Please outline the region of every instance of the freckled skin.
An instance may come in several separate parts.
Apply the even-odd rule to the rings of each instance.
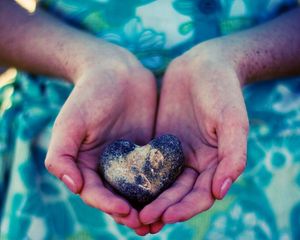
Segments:
[[[126,140],[119,140],[114,142],[106,147],[101,156],[99,161],[98,168],[100,174],[115,190],[129,200],[134,207],[139,209],[152,201],[164,190],[172,184],[180,173],[184,162],[184,157],[180,141],[174,135],[164,135],[153,140],[144,147],[140,147]]]

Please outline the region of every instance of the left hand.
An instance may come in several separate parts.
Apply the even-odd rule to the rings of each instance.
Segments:
[[[185,167],[183,172],[173,185],[140,212],[140,220],[145,224],[160,225],[188,220],[197,214],[209,209],[216,199],[222,199],[232,184],[243,171],[246,163],[246,155],[248,120],[241,89],[240,77],[230,63],[230,59],[222,58],[220,51],[215,51],[210,47],[212,43],[198,45],[171,63],[166,73],[163,83],[160,99],[156,130],[156,134],[170,133],[178,136],[182,143],[185,156]],[[158,231],[161,229],[152,229],[152,232]]]

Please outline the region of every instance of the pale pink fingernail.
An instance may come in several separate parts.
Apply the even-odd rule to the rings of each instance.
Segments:
[[[63,175],[62,180],[64,183],[70,190],[71,191],[74,193],[76,193],[76,188],[75,183],[70,176],[66,175]]]
[[[232,184],[232,180],[231,178],[227,178],[223,183],[220,190],[220,197],[222,200],[227,193]]]

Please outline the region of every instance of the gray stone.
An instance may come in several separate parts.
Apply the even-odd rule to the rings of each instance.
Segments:
[[[184,157],[180,141],[175,136],[167,134],[159,137],[153,140],[144,146],[139,146],[127,140],[118,140],[107,146],[104,150],[99,160],[98,169],[101,175],[116,191],[127,199],[128,199],[131,204],[138,209],[154,200],[158,195],[172,184],[180,173],[184,163]]]

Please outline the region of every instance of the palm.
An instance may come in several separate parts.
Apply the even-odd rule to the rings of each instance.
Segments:
[[[183,172],[173,185],[159,196],[156,200],[144,208],[140,214],[141,221],[145,223],[152,223],[158,221],[170,223],[187,220],[197,214],[210,208],[216,198],[222,198],[224,194],[222,186],[226,180],[228,189],[228,181],[234,181],[242,171],[245,163],[246,138],[247,118],[239,83],[235,75],[230,71],[217,72],[209,65],[202,68],[200,63],[194,64],[189,68],[188,62],[174,62],[169,68],[164,79],[161,95],[156,130],[156,134],[171,133],[179,137],[182,143],[185,159],[185,167]],[[195,58],[188,59],[191,63]],[[199,69],[194,68],[199,65]]]
[[[130,77],[111,74],[106,74],[98,70],[92,71],[76,84],[71,94],[64,105],[57,118],[54,126],[46,162],[48,170],[64,181],[69,186],[65,181],[64,175],[71,176],[76,185],[70,188],[74,193],[79,193],[84,202],[113,216],[118,215],[126,216],[126,219],[122,219],[123,223],[135,229],[140,226],[136,210],[134,210],[126,200],[111,191],[105,187],[97,171],[97,165],[101,151],[105,145],[117,139],[124,138],[142,144],[146,143],[151,139],[153,132],[156,103],[156,89],[155,82],[151,74],[147,71],[143,69],[131,73]],[[100,80],[98,76],[102,76]]]
[[[99,99],[93,109],[102,109],[101,111],[92,113],[97,121],[87,126],[86,133],[87,137],[80,147],[78,157],[78,164],[82,172],[85,183],[81,195],[83,199],[94,199],[94,202],[88,204],[96,206],[95,205],[102,200],[96,198],[96,196],[101,196],[99,191],[100,191],[102,183],[97,172],[97,162],[98,164],[100,154],[106,145],[117,139],[127,139],[143,145],[151,139],[153,131],[154,115],[156,104],[156,93],[153,87],[153,83],[149,86],[145,80],[142,86],[132,86],[130,89],[130,97],[135,99],[124,99],[120,102],[120,95],[110,95],[109,103],[104,103],[111,107],[105,111],[104,115],[102,111],[105,106],[101,105],[106,101]],[[112,205],[110,199],[110,207]],[[138,79],[142,81],[144,79]],[[114,88],[114,94],[116,92]]]
[[[179,137],[182,143],[185,159],[185,169],[182,175],[177,181],[177,186],[185,186],[180,189],[177,187],[169,198],[172,200],[173,207],[168,209],[164,214],[163,219],[165,222],[182,221],[186,220],[201,211],[208,209],[213,203],[214,199],[212,195],[212,177],[218,161],[218,151],[216,139],[210,138],[207,134],[207,129],[197,120],[201,118],[197,110],[201,106],[195,106],[193,97],[187,87],[179,82],[172,81],[171,83],[166,82],[162,91],[161,95],[157,126],[157,134],[167,133],[171,133]],[[201,201],[196,209],[191,207],[193,203]],[[179,212],[184,213],[184,216],[178,216]],[[193,194],[186,195],[189,191]],[[168,195],[167,191],[163,194]],[[165,204],[159,204],[163,207]]]

